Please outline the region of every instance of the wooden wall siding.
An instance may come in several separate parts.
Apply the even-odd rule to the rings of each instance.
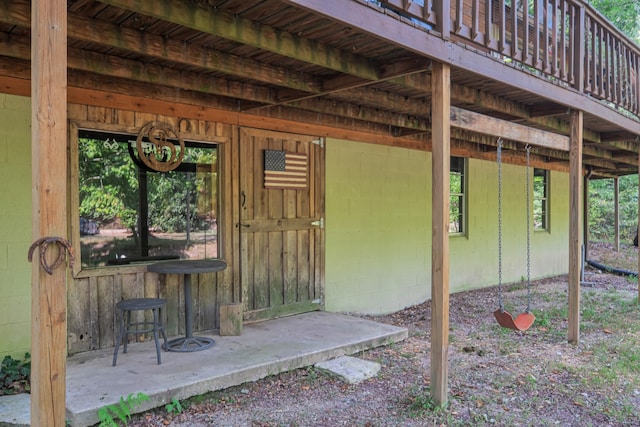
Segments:
[[[310,142],[312,137],[300,137],[295,135],[258,132],[248,129],[242,129],[240,139],[241,183],[241,252],[243,301],[246,320],[255,320],[263,318],[263,314],[276,315],[308,310],[314,300],[320,297],[321,287],[321,261],[323,256],[322,231],[310,223],[320,219],[322,207],[319,200],[322,196],[319,149]],[[263,152],[266,149],[305,153],[309,154],[309,186],[307,190],[295,190],[265,189],[263,182]]]
[[[86,351],[114,347],[116,332],[115,304],[122,299],[144,297],[167,298],[167,307],[162,316],[169,336],[176,336],[185,333],[183,275],[166,275],[146,272],[145,266],[121,266],[117,267],[84,270],[76,269],[67,290],[68,322],[68,353],[73,354]],[[228,146],[233,143],[233,126],[213,121],[190,119],[103,107],[74,104],[68,104],[68,116],[74,129],[81,128],[126,132],[132,132],[150,121],[158,120],[170,123],[190,139],[219,143],[220,176],[230,169],[231,160],[229,155],[232,151]],[[219,328],[218,307],[220,303],[236,302],[240,291],[232,284],[233,256],[231,214],[231,203],[223,203],[231,192],[231,183],[229,179],[222,179],[220,203],[220,256],[229,263],[229,268],[223,272],[194,275],[192,279],[194,306],[194,331],[209,331]],[[78,247],[77,212],[77,185],[72,182],[77,178],[77,165],[72,169],[71,196],[71,240]],[[136,313],[138,321],[151,319],[151,313]],[[70,140],[72,157],[78,154],[71,136]],[[152,339],[152,337],[138,336],[131,339]]]
[[[519,0],[517,8],[513,8],[504,0],[449,0],[450,9],[445,10],[450,20],[451,37],[464,43],[523,64],[535,71],[563,82],[602,100],[610,102],[637,115],[640,111],[640,51],[626,36],[605,20],[590,6],[578,0]],[[441,19],[437,16],[441,3],[446,4],[448,0],[427,0],[424,7],[415,2],[407,2],[403,0],[382,0],[383,4],[441,31]]]

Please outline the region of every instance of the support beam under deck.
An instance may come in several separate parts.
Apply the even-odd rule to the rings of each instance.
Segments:
[[[431,395],[437,405],[443,405],[447,402],[449,319],[449,196],[450,148],[450,68],[448,64],[436,63],[433,67],[432,75],[433,83],[432,112],[432,268],[431,305]]]
[[[32,231],[33,241],[50,236],[67,238],[67,25],[67,0],[32,0],[32,68],[31,72],[32,116]],[[35,250],[32,268],[31,347],[32,353],[31,376],[31,425],[65,427],[66,359],[67,326],[66,319],[66,274],[65,263],[47,273],[41,264],[41,258],[53,266],[56,256],[66,256],[62,248],[52,243],[42,257]]]
[[[583,122],[583,111],[572,110],[570,117],[571,122],[570,145],[570,167],[569,180],[570,186],[569,203],[570,207],[569,238],[568,313],[568,341],[572,344],[578,344],[580,328],[580,283],[581,261],[581,212],[582,184],[583,180],[582,171]]]

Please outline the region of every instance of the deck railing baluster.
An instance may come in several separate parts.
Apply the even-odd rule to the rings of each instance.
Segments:
[[[560,76],[561,80],[566,81],[568,76],[567,69],[567,60],[568,56],[567,53],[568,47],[567,40],[571,33],[572,29],[570,23],[568,12],[568,5],[565,0],[561,0],[561,17],[560,21],[561,25],[560,32]]]
[[[472,41],[476,43],[481,43],[483,40],[483,34],[480,28],[480,0],[473,0],[472,7],[472,29],[471,33]]]
[[[445,40],[453,36],[455,41],[466,43],[482,50],[499,54],[500,58],[508,59],[530,66],[529,70],[555,78],[597,98],[608,101],[635,114],[640,113],[640,48],[634,44],[583,0],[380,0],[381,4],[403,15],[423,22],[439,32]]]

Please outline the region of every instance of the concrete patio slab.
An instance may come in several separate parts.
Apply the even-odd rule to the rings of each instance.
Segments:
[[[403,340],[409,335],[406,329],[347,315],[323,312],[313,312],[244,326],[242,336],[228,336],[208,335],[215,339],[215,345],[207,350],[189,353],[162,352],[162,365],[157,365],[154,342],[136,343],[129,345],[127,354],[119,353],[117,367],[111,367],[113,353],[112,349],[80,354],[69,358],[67,362],[67,418],[72,426],[89,426],[98,422],[97,412],[99,408],[119,402],[120,398],[141,392],[151,399],[135,409],[140,412],[156,407],[164,406],[174,398],[181,400],[208,392],[226,388],[282,372],[316,364],[323,361]]]

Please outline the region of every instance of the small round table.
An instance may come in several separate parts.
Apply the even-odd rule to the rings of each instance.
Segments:
[[[165,261],[147,265],[147,271],[152,272],[166,274],[184,274],[185,321],[185,336],[171,340],[166,345],[167,351],[182,352],[193,352],[207,349],[213,346],[214,340],[207,337],[193,337],[192,313],[193,303],[191,293],[191,275],[196,274],[221,271],[227,268],[226,262],[219,260],[176,260],[172,261]]]

